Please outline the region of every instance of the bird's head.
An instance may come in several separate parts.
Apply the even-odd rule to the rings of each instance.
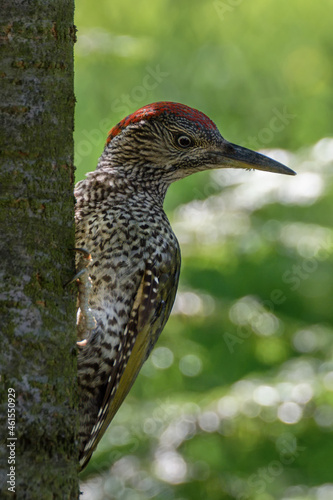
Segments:
[[[109,133],[105,149],[101,159],[107,160],[111,158],[111,163],[115,166],[127,166],[138,175],[145,177],[145,173],[167,184],[196,172],[211,169],[232,167],[231,168],[255,169],[291,175],[296,174],[292,170],[276,161],[265,156],[229,142],[222,137],[214,122],[201,112],[182,104],[171,102],[158,102],[143,107],[118,123]]]

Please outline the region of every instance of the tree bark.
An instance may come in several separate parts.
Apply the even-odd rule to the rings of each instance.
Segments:
[[[0,463],[0,497],[23,499],[77,499],[78,493],[76,432],[77,427],[75,323],[76,286],[63,288],[63,284],[74,275],[74,211],[73,120],[75,100],[73,90],[73,45],[76,37],[73,22],[74,0],[0,0],[1,24],[0,115],[1,119],[0,150],[0,374],[1,408]]]

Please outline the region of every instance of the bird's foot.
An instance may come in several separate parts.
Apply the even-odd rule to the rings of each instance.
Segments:
[[[96,321],[89,306],[89,302],[92,286],[91,279],[88,272],[88,267],[92,260],[90,252],[83,248],[74,248],[74,250],[80,254],[77,266],[77,272],[73,278],[66,284],[66,286],[76,281],[78,286],[78,299],[77,322],[77,339],[78,337],[77,345],[81,347],[85,346],[93,330],[96,326]]]
[[[73,251],[77,252],[81,254],[76,267],[77,268],[77,272],[72,279],[65,283],[63,287],[66,287],[71,284],[78,280],[81,276],[87,272],[87,268],[90,263],[92,262],[92,258],[90,253],[87,249],[83,248],[73,248]]]

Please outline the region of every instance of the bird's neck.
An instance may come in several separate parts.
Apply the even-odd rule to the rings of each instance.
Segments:
[[[150,198],[162,208],[165,196],[168,188],[174,180],[165,175],[165,170],[158,166],[135,164],[119,164],[108,157],[102,155],[99,161],[96,169],[96,173],[105,174],[110,180],[114,186],[114,189],[120,193],[136,194],[143,193]]]
[[[144,167],[136,165],[118,165],[108,160],[106,161],[101,157],[94,173],[97,178],[104,177],[107,184],[112,185],[113,195],[122,199],[126,197],[130,198],[139,196],[151,201],[156,206],[163,208],[164,199],[168,188],[171,183],[161,175],[160,168],[149,166]]]

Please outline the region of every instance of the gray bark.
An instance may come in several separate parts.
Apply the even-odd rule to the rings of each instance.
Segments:
[[[77,458],[76,432],[77,428],[75,321],[76,286],[64,288],[63,284],[74,275],[74,208],[73,187],[74,181],[73,148],[74,99],[73,86],[73,46],[75,39],[75,29],[73,25],[74,0],[0,0],[1,23],[0,116],[1,122],[0,143],[0,371],[1,411],[0,458],[0,497],[24,499],[73,499],[78,497]],[[11,490],[9,481],[14,478],[15,487]]]

